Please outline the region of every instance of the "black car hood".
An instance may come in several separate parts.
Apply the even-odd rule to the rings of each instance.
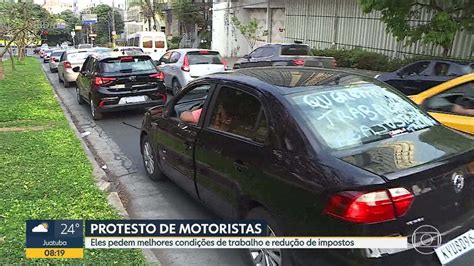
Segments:
[[[443,160],[458,155],[471,156],[474,161],[474,139],[465,136],[455,132],[442,126],[435,126],[430,128],[371,143],[360,148],[335,155],[346,162],[380,175],[384,175],[429,163]]]

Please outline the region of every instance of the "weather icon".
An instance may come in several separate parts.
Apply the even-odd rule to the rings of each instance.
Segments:
[[[39,232],[43,233],[48,232],[48,223],[43,223],[41,224],[40,224],[36,226],[32,229],[32,233],[33,232],[39,233]]]

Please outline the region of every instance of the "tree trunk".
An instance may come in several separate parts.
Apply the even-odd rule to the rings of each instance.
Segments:
[[[8,52],[10,57],[12,70],[15,70],[15,66],[14,57],[13,53],[11,49],[9,49]]]
[[[148,17],[147,21],[148,19],[148,31],[152,31],[152,30],[151,26],[152,22],[150,17]]]
[[[5,77],[4,70],[3,61],[0,57],[0,80],[3,80]]]

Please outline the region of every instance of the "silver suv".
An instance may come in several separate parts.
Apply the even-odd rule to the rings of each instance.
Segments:
[[[157,62],[157,68],[164,74],[164,84],[167,89],[171,89],[174,95],[175,94],[180,91],[182,87],[192,80],[201,76],[218,72],[224,71],[226,70],[226,66],[225,62],[217,51],[213,51],[202,49],[176,49],[174,50],[170,50],[163,55]]]

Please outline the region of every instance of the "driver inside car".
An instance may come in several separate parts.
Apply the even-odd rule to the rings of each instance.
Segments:
[[[180,119],[184,122],[195,124],[197,124],[199,120],[202,111],[202,107],[201,107],[194,110],[186,111],[182,112],[180,116]]]
[[[454,104],[451,111],[458,114],[465,115],[474,116],[474,82],[471,82],[471,88],[469,88],[463,96],[458,98]]]

